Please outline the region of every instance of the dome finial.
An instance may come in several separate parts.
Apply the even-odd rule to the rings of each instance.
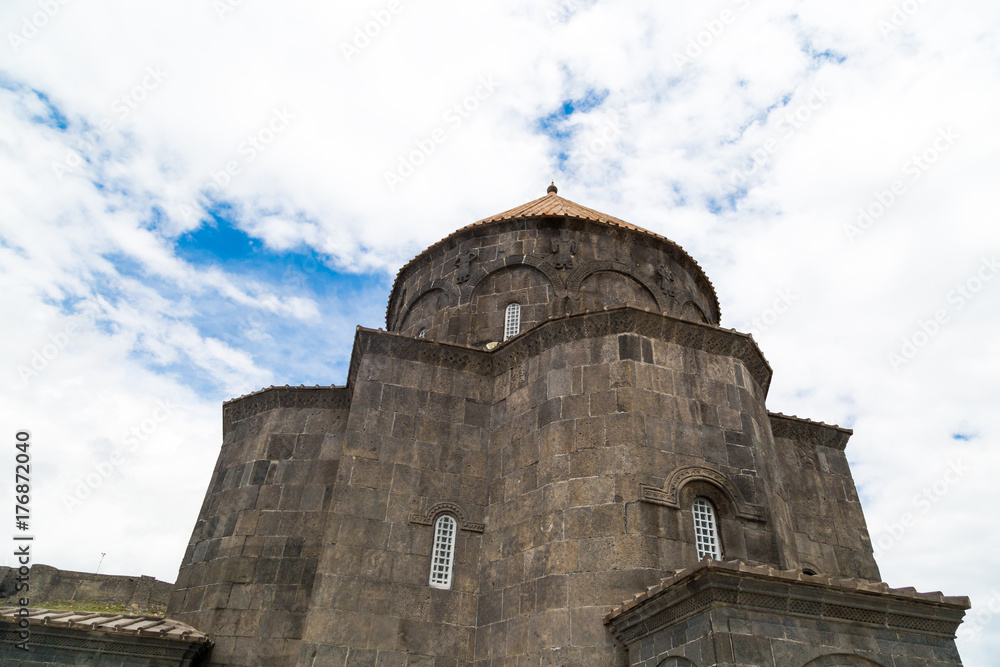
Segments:
[[[555,194],[559,191],[555,185],[553,180],[551,184],[547,189],[547,193],[550,194]]]

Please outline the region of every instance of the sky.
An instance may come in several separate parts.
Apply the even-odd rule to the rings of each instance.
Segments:
[[[384,327],[385,304],[397,267],[459,227],[542,196],[553,179],[564,197],[672,238],[701,264],[719,292],[723,326],[753,334],[774,370],[768,409],[855,429],[847,451],[886,583],[971,597],[974,607],[958,636],[966,665],[987,665],[1000,648],[1000,531],[996,407],[1000,402],[1000,230],[995,185],[1000,179],[1000,4],[983,0],[718,1],[514,0],[502,3],[390,0],[343,3],[210,0],[148,3],[120,0],[6,0],[0,8],[0,429],[10,446],[0,469],[13,477],[16,433],[30,431],[31,519],[35,561],[59,568],[175,579],[221,444],[221,402],[273,384],[344,384],[356,326]]]

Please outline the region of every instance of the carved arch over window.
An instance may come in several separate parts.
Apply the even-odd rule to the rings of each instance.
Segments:
[[[461,303],[469,303],[479,284],[491,275],[504,269],[523,265],[536,269],[547,278],[553,290],[555,298],[561,298],[566,294],[563,285],[563,281],[558,272],[550,263],[532,256],[524,256],[518,255],[499,258],[476,268],[469,280],[461,287]]]
[[[880,664],[869,659],[854,655],[846,654],[831,654],[817,658],[806,663],[802,667],[884,667]]]
[[[696,481],[705,482],[719,489],[726,499],[737,517],[756,521],[764,521],[766,515],[763,507],[744,502],[738,490],[726,476],[720,472],[703,466],[689,466],[674,470],[667,478],[663,488],[640,484],[640,498],[645,501],[673,508],[680,509],[680,491],[687,484]]]
[[[438,502],[424,512],[413,512],[410,516],[410,522],[419,525],[433,526],[436,519],[443,514],[447,514],[451,515],[456,519],[459,529],[465,531],[482,533],[485,528],[484,524],[471,522],[466,512],[459,504],[452,502]]]
[[[626,264],[609,260],[597,260],[584,263],[572,273],[567,282],[567,291],[574,296],[578,295],[584,280],[595,273],[604,272],[619,273],[641,284],[653,299],[661,313],[667,312],[667,305],[666,298],[656,286],[643,276],[638,275]]]

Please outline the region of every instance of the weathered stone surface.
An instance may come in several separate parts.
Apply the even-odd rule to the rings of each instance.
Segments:
[[[38,609],[25,610],[9,607],[0,609],[0,664],[10,667],[33,667],[75,665],[93,665],[97,667],[190,667],[201,664],[212,643],[204,633],[182,623],[157,617],[124,614]]]
[[[968,598],[946,598],[938,594],[919,594],[859,580],[807,576],[799,570],[779,571],[736,563],[704,562],[661,582],[633,600],[616,608],[605,620],[618,639],[627,647],[630,665],[657,667],[666,664],[689,664],[723,667],[746,665],[769,667],[839,665],[962,665],[954,644],[955,631],[970,605]]]
[[[37,607],[49,603],[75,603],[82,606],[92,603],[114,604],[139,609],[143,611],[162,611],[167,605],[173,585],[147,576],[126,576],[67,571],[36,563],[30,569],[31,605]],[[17,592],[17,568],[0,567],[0,606],[14,604],[20,596]]]

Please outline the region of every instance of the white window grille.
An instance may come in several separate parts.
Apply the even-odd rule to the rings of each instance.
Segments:
[[[434,534],[434,540],[429,585],[434,588],[451,589],[457,522],[451,515],[442,515],[435,521]]]
[[[710,501],[703,497],[699,497],[694,500],[692,508],[693,514],[698,560],[708,556],[715,560],[721,560],[721,551],[716,518],[714,509]]]
[[[425,328],[421,328],[418,334],[418,337],[422,338],[426,338],[427,329]]]
[[[520,304],[516,303],[512,303],[507,306],[505,313],[505,324],[503,341],[519,334],[520,329]]]

